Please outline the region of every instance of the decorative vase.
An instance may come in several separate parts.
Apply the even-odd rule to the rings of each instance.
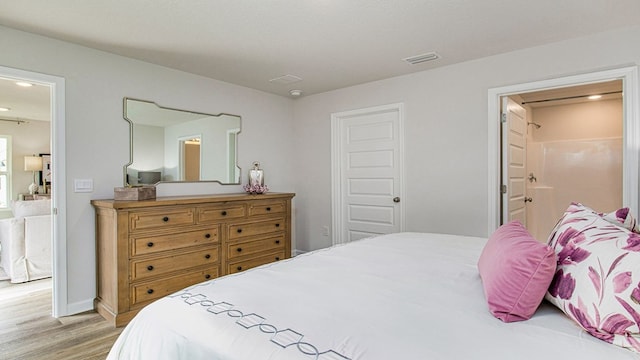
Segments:
[[[268,192],[268,187],[264,185],[264,174],[263,170],[259,168],[259,162],[254,162],[253,164],[254,168],[249,171],[249,183],[243,187],[246,192],[252,194],[262,194]]]

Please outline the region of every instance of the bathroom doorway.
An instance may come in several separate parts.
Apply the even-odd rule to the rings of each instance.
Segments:
[[[523,222],[531,234],[541,242],[545,242],[554,226],[571,202],[579,202],[599,212],[611,212],[622,207],[623,161],[623,115],[622,80],[618,79],[612,81],[510,95],[506,98],[516,102],[525,109],[526,129],[524,154],[523,203],[526,211]]]
[[[488,163],[488,236],[507,220],[503,213],[502,194],[505,189],[502,180],[501,103],[504,98],[517,95],[521,97],[551,90],[562,91],[585,85],[606,83],[620,80],[622,85],[622,122],[621,151],[622,162],[621,207],[628,207],[632,213],[638,214],[638,171],[639,154],[637,150],[640,146],[640,100],[638,96],[638,67],[633,66],[623,68],[601,71],[539,81],[488,89],[488,148],[489,152]],[[545,127],[541,126],[535,130],[552,130],[552,124]],[[523,183],[529,183],[529,173],[524,173],[523,178]],[[580,122],[576,131],[581,131],[585,128]],[[537,191],[544,191],[543,186],[538,185]],[[527,124],[528,128],[536,127],[535,124]],[[535,184],[539,180],[534,172]],[[524,102],[532,99],[520,99]]]

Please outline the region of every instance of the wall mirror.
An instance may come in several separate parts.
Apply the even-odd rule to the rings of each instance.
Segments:
[[[240,169],[237,165],[237,149],[238,135],[241,129],[241,116],[222,113],[215,115],[162,107],[153,102],[129,98],[124,98],[124,119],[130,124],[130,162],[124,166],[124,185],[129,186],[152,184],[160,182],[183,182],[212,181],[224,184],[240,184]]]

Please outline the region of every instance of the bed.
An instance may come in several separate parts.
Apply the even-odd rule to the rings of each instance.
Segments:
[[[587,333],[556,307],[545,301],[529,320],[507,323],[499,320],[489,312],[478,270],[478,259],[488,239],[482,238],[428,233],[400,233],[374,237],[307,253],[292,258],[198,284],[161,299],[145,307],[125,328],[109,353],[108,359],[271,360],[317,359],[321,360],[458,359],[531,359],[551,358],[568,359],[639,359],[638,354],[595,338]]]

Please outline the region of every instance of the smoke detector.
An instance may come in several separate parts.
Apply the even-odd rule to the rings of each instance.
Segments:
[[[427,53],[413,56],[402,59],[410,64],[414,65],[422,63],[439,59],[440,57],[437,53],[433,52],[429,52],[431,53]]]
[[[298,97],[302,95],[302,90],[294,89],[289,91],[290,95],[294,97]]]

